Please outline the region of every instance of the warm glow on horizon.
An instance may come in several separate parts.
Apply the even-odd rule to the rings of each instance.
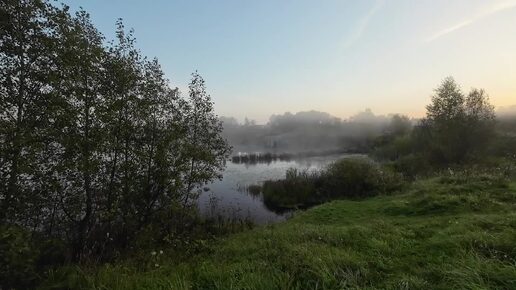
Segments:
[[[114,19],[121,17],[129,27],[134,27],[138,46],[148,54],[158,57],[173,86],[185,88],[192,72],[197,70],[205,79],[219,115],[253,119],[260,123],[266,122],[271,114],[312,110],[325,111],[343,120],[369,107],[376,115],[400,113],[415,117],[423,117],[433,91],[446,76],[453,76],[466,94],[472,87],[486,89],[495,108],[516,105],[516,0],[399,1],[385,0],[351,1],[235,1],[201,1],[193,3],[180,1],[153,1],[152,5],[138,1],[125,2],[92,0],[80,4],[92,15],[93,21],[108,38],[113,38]],[[79,4],[72,0],[65,2],[77,10]],[[182,11],[178,15],[171,11]]]

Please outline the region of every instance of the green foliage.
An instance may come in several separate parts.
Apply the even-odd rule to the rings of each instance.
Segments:
[[[392,116],[388,129],[389,133],[394,136],[402,136],[407,134],[411,131],[412,127],[412,123],[408,117],[403,115],[396,114]]]
[[[403,182],[400,176],[366,158],[344,158],[330,165],[322,172],[322,184],[323,192],[328,196],[332,198],[358,198],[377,195],[383,193],[389,193],[397,190],[401,188]]]
[[[482,90],[472,89],[468,95],[464,95],[457,83],[451,77],[445,79],[441,85],[437,88],[431,104],[427,106],[427,115],[411,130],[407,119],[397,116],[393,117],[391,126],[399,130],[390,130],[383,136],[377,138],[375,147],[372,154],[377,159],[389,162],[391,167],[409,177],[413,178],[419,175],[424,175],[434,170],[451,166],[475,162],[480,162],[485,159],[486,153],[508,151],[505,144],[496,133],[494,110],[486,93]]]
[[[40,235],[32,233],[22,227],[15,225],[4,225],[0,227],[0,289],[32,289],[40,282],[42,277],[46,271],[52,267],[63,266],[66,260],[69,251],[64,243],[58,240],[48,239]]]
[[[414,142],[413,138],[409,135],[403,135],[391,138],[388,138],[379,144],[372,153],[373,157],[383,160],[393,161],[410,154],[414,152]]]
[[[432,172],[433,168],[431,164],[424,154],[419,154],[415,153],[411,154],[401,156],[401,157],[394,161],[389,163],[387,166],[391,167],[397,172],[401,173],[405,177],[412,179],[416,178],[416,177],[421,175],[425,176]]]
[[[283,180],[269,180],[264,182],[263,187],[263,198],[265,205],[272,209],[279,210],[289,208],[293,208],[305,206],[312,204],[320,203],[325,198],[319,195],[317,186],[319,183],[320,177],[317,172],[310,172],[306,170],[302,171],[294,168],[289,168],[286,173],[286,178]]]
[[[325,169],[320,172],[316,172],[300,171],[296,169],[288,169],[285,180],[270,181],[266,181],[263,186],[263,196],[265,204],[272,209],[280,209],[301,207],[305,207],[334,199],[347,198],[362,198],[395,191],[401,189],[403,182],[401,176],[388,169],[381,166],[365,158],[344,158],[330,165]]]
[[[13,288],[18,289],[24,289],[33,287],[38,277],[37,274],[36,264],[38,253],[32,244],[30,233],[17,226],[0,226],[0,288],[5,289],[9,289]]]
[[[491,156],[505,157],[510,158],[516,158],[516,136],[511,135],[507,134],[501,134],[494,139],[491,145],[488,150],[488,154]]]
[[[36,219],[31,214],[44,211],[32,200],[43,200],[47,198],[45,183],[50,172],[38,163],[49,148],[48,129],[52,122],[52,108],[58,101],[52,98],[48,88],[48,84],[56,78],[54,56],[52,49],[55,43],[51,34],[56,32],[56,25],[47,21],[39,21],[55,14],[54,8],[45,1],[18,1],[8,0],[0,5],[0,116],[0,185],[0,224],[8,217],[24,219],[31,227]]]
[[[474,172],[445,172],[439,177],[420,180],[408,186],[400,195],[380,196],[358,201],[334,201],[297,214],[285,223],[267,226],[232,236],[216,243],[211,251],[192,258],[184,263],[176,263],[172,258],[159,267],[151,270],[134,265],[122,265],[67,270],[65,274],[52,276],[47,282],[49,286],[69,280],[75,281],[78,289],[97,289],[344,289],[514,289],[516,285],[516,249],[513,242],[516,237],[516,184],[498,175]]]
[[[415,138],[422,138],[417,145],[422,145],[420,149],[428,151],[431,162],[440,165],[460,163],[484,153],[490,141],[494,135],[495,116],[493,107],[489,102],[487,94],[482,90],[473,89],[466,97],[452,78],[446,78],[438,89],[432,99],[432,103],[427,106],[427,117],[416,129]]]
[[[149,60],[136,48],[132,31],[127,32],[121,20],[117,21],[116,40],[106,43],[102,35],[91,22],[89,14],[82,10],[71,15],[67,6],[57,7],[44,0],[26,1],[2,1],[0,42],[0,183],[7,185],[0,187],[0,224],[18,224],[45,238],[65,241],[73,260],[108,260],[114,258],[150,226],[155,239],[186,228],[198,193],[203,184],[219,177],[231,148],[221,136],[222,127],[215,114],[211,98],[206,92],[204,81],[198,73],[193,73],[188,97],[182,97],[177,89],[171,88],[157,60]]]

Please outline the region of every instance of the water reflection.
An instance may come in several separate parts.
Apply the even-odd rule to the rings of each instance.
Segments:
[[[229,162],[226,169],[222,180],[213,182],[207,188],[201,195],[198,202],[199,208],[203,215],[213,217],[220,215],[229,218],[249,219],[255,223],[260,224],[270,223],[282,221],[289,217],[290,213],[277,213],[270,210],[264,205],[261,193],[257,187],[252,187],[255,185],[262,185],[264,181],[271,179],[280,179],[285,177],[286,170],[291,167],[299,169],[318,170],[337,159],[352,156],[348,154],[317,156],[284,160],[277,160],[264,163],[257,162],[249,163],[237,163]]]

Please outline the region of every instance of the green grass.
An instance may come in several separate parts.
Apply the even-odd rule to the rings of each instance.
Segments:
[[[334,201],[297,214],[293,219],[283,223],[259,228],[230,236],[211,245],[208,251],[181,263],[174,262],[174,257],[159,258],[159,267],[129,263],[90,269],[63,269],[54,273],[47,281],[46,286],[61,284],[61,287],[79,287],[97,289],[516,289],[516,184],[487,176],[466,177],[468,178],[442,177],[416,181],[401,194],[390,196],[381,196],[361,201]]]

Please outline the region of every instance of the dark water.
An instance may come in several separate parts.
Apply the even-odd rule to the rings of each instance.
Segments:
[[[271,223],[285,220],[291,215],[288,213],[279,214],[267,208],[263,203],[261,194],[256,195],[251,193],[246,190],[249,185],[260,185],[265,181],[271,179],[281,179],[285,177],[285,173],[288,168],[293,168],[313,170],[318,170],[328,164],[338,159],[348,157],[353,155],[341,155],[334,155],[315,157],[311,157],[286,161],[274,161],[270,163],[240,164],[236,164],[229,161],[223,175],[223,179],[215,182],[208,186],[209,190],[202,193],[199,199],[198,203],[201,213],[205,216],[216,216],[220,215],[227,218],[244,219],[249,219],[257,224]]]

